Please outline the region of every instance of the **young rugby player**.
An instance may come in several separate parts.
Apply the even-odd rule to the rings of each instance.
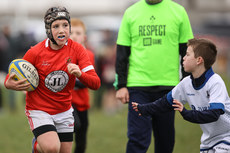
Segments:
[[[180,112],[184,119],[191,122],[200,124],[203,134],[201,138],[200,153],[230,153],[230,133],[229,129],[230,121],[230,101],[226,87],[224,82],[218,74],[214,73],[211,66],[213,65],[216,59],[217,52],[215,44],[208,40],[204,39],[192,39],[188,41],[188,47],[187,52],[183,59],[183,66],[185,71],[191,73],[191,75],[185,78],[174,88],[168,94],[161,98],[149,104],[138,104],[138,102],[132,102],[133,109],[139,113],[139,115],[152,115],[158,112],[166,112],[176,110]],[[188,103],[192,110],[187,110],[182,104]]]
[[[86,149],[87,141],[87,137],[88,121],[89,123],[88,116],[88,110],[90,107],[90,101],[89,92],[88,88],[77,79],[76,80],[75,87],[72,91],[72,103],[74,110],[74,115],[75,123],[74,127],[75,137],[75,146],[74,153],[84,153]],[[81,44],[85,47],[86,40],[87,38],[86,33],[86,29],[85,25],[82,20],[76,18],[72,18],[71,21],[71,33],[70,37],[72,40]],[[87,49],[86,49],[90,60],[93,66],[95,62],[93,52]]]
[[[69,39],[70,35],[70,15],[66,8],[62,7],[52,7],[47,10],[44,18],[46,33],[48,38],[33,47],[27,51],[23,58],[33,64],[37,69],[39,76],[39,85],[36,90],[26,93],[26,114],[32,131],[35,137],[33,140],[33,153],[71,153],[72,149],[74,122],[72,105],[72,97],[71,93],[75,83],[76,77],[86,86],[92,89],[98,89],[100,86],[100,80],[95,71],[94,68],[89,59],[85,48],[81,45]],[[14,75],[8,75],[5,80],[5,87],[9,89],[22,91],[29,88],[29,84],[24,82],[27,80],[16,81],[13,79]]]

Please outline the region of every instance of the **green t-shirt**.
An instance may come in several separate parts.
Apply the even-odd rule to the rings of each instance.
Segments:
[[[164,0],[160,3],[153,5],[148,5],[145,0],[141,0],[130,7],[125,11],[119,31],[118,35],[117,44],[125,46],[131,46],[131,53],[129,59],[129,66],[127,82],[127,87],[164,86],[174,86],[178,84],[179,80],[179,43],[186,43],[189,39],[193,38],[193,35],[191,27],[188,16],[184,8],[178,4],[170,0]]]

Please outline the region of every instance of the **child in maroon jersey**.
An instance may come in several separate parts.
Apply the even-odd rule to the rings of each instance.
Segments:
[[[74,110],[74,114],[75,124],[74,128],[75,136],[75,146],[74,153],[84,153],[86,149],[87,139],[88,119],[88,110],[90,107],[89,91],[87,87],[82,84],[77,78],[76,80],[75,87],[72,91],[72,103]],[[86,29],[85,25],[82,20],[76,18],[72,18],[71,21],[71,33],[70,38],[74,41],[79,43],[86,47],[85,45],[86,41]],[[93,52],[87,49],[87,52],[90,60],[93,65],[95,64],[94,56]]]
[[[37,69],[39,76],[39,86],[33,91],[26,93],[26,114],[32,131],[35,137],[33,140],[33,153],[44,153],[48,152],[57,153],[71,153],[72,148],[74,119],[72,114],[73,110],[71,105],[72,97],[71,93],[77,77],[85,86],[95,90],[100,87],[100,79],[97,75],[89,59],[85,48],[81,45],[69,39],[70,33],[70,18],[69,13],[65,7],[52,7],[46,11],[44,19],[46,31],[48,38],[29,49],[26,53],[23,58],[33,64]],[[24,91],[29,88],[29,84],[24,82],[27,80],[16,81],[13,79],[14,75],[7,75],[5,82],[5,88],[15,90]]]

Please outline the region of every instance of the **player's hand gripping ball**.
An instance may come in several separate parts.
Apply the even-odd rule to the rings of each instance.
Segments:
[[[17,80],[27,79],[27,81],[26,82],[30,83],[30,88],[26,91],[32,91],[36,89],[39,84],[39,76],[37,71],[35,67],[29,62],[23,59],[15,59],[10,63],[8,71],[9,71],[9,75],[14,74],[15,74],[14,79]]]

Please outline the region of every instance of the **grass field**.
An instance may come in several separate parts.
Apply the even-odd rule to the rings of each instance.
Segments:
[[[126,148],[127,138],[127,104],[121,111],[113,115],[108,115],[101,110],[93,109],[89,110],[89,119],[90,123],[88,133],[88,145],[86,153],[124,153]],[[24,113],[24,95],[19,92],[13,92],[15,97],[17,101],[15,105],[16,110],[12,112],[9,108],[10,108],[10,100],[13,94],[9,95],[9,89],[7,92],[1,85],[0,88],[2,91],[0,96],[3,97],[3,110],[0,109],[0,153],[31,153],[31,141],[33,137],[32,132],[30,131],[27,119]],[[177,111],[175,121],[176,137],[174,151],[174,153],[198,153],[199,151],[200,139],[202,132],[198,124],[193,124],[183,120],[179,113]],[[228,91],[230,91],[230,81],[225,77],[225,81]],[[152,143],[147,153],[154,153],[154,147],[153,143]]]
[[[88,134],[88,142],[87,153],[103,153],[107,152],[112,153],[124,153],[126,145],[127,139],[126,133],[127,131],[126,124],[127,105],[121,111],[113,115],[107,115],[101,111],[95,109],[91,109],[89,113],[90,124]],[[0,153],[31,153],[31,141],[33,136],[30,131],[28,123],[24,113],[23,103],[21,103],[19,109],[14,113],[7,111],[0,113]],[[199,148],[201,132],[199,125],[192,124],[183,120],[178,112],[176,115],[176,120],[175,124],[176,128],[176,142],[175,146],[174,153],[183,153],[187,152],[191,153],[195,153],[199,152]],[[154,147],[152,143],[147,153],[153,153]]]
[[[89,131],[89,139],[87,153],[102,153],[108,151],[111,153],[124,153],[125,151],[127,139],[126,133],[127,131],[127,125],[126,121],[127,113],[127,108],[125,108],[120,112],[113,116],[105,116],[102,112],[94,111],[90,112],[90,123],[91,123]],[[176,114],[176,120],[175,124],[176,132],[176,142],[175,146],[174,153],[183,153],[187,152],[191,153],[195,153],[199,152],[199,150],[201,131],[199,125],[192,124],[183,120],[178,112]],[[147,153],[154,153],[154,146],[152,143]]]

